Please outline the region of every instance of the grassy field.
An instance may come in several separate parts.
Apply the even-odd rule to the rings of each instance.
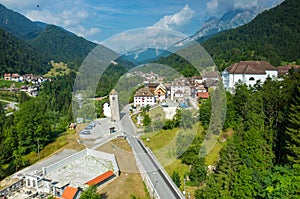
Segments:
[[[223,147],[225,143],[221,143],[220,141],[217,141],[211,151],[206,155],[205,159],[205,163],[208,167],[208,165],[213,165],[218,161],[219,157],[219,153],[222,148]]]
[[[152,151],[160,162],[164,167],[168,174],[171,176],[174,171],[178,172],[181,178],[181,184],[180,189],[184,191],[184,177],[189,171],[189,166],[182,163],[180,159],[176,159],[176,138],[180,132],[180,130],[176,128],[177,129],[166,130],[162,130],[158,132],[146,133],[143,135],[141,137],[144,142]],[[210,140],[204,142],[205,148],[210,149],[209,153],[205,157],[205,164],[210,165],[214,164],[218,161],[219,157],[219,153],[222,148],[226,142],[220,142],[217,136],[212,136]],[[202,126],[198,124],[195,124],[192,129],[188,129],[183,132],[189,134],[195,135],[196,131],[200,136],[204,130]],[[186,185],[186,192],[190,194],[190,198],[193,199],[195,192],[198,188],[189,186]],[[229,133],[225,132],[229,137],[232,133],[231,131]]]
[[[50,77],[61,76],[67,74],[69,74],[71,71],[72,70],[68,68],[67,64],[65,64],[62,62],[59,63],[51,62],[52,67],[48,73],[43,76],[46,77]]]
[[[75,130],[67,130],[66,133],[65,133],[59,137],[53,142],[47,145],[42,149],[40,151],[40,159],[41,159],[45,158],[58,151],[66,148],[71,149],[73,149],[79,151],[84,149],[85,148],[84,146],[79,144],[77,140],[79,139],[78,133],[77,135],[75,132]],[[31,164],[33,164],[39,160],[37,152],[32,152],[29,154],[24,156],[25,160],[26,160]]]
[[[151,119],[151,121],[159,121],[164,122],[165,118],[166,118],[165,113],[162,107],[160,106],[158,106],[154,108],[149,111],[149,115]]]
[[[22,85],[24,85],[24,83],[11,81],[5,80],[0,80],[0,88],[9,88],[13,85],[14,88],[21,88]]]

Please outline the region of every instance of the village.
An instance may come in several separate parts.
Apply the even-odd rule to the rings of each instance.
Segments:
[[[186,77],[179,77],[170,82],[164,82],[164,77],[154,73],[144,73],[140,71],[135,71],[126,76],[139,76],[143,78],[143,84],[144,86],[135,92],[133,106],[134,108],[139,107],[152,106],[160,103],[164,106],[168,106],[167,99],[169,99],[174,102],[177,102],[180,107],[184,108],[187,104],[186,99],[200,99],[204,100],[208,99],[210,95],[210,91],[214,90],[218,85],[218,83],[221,79],[225,90],[233,92],[235,87],[238,83],[253,87],[256,83],[263,84],[267,78],[271,78],[273,80],[282,80],[283,76],[288,74],[289,70],[293,68],[295,70],[299,69],[299,66],[290,66],[292,65],[273,67],[270,63],[263,61],[241,61],[226,68],[221,74],[216,71],[203,71],[201,76]]]
[[[53,195],[59,198],[79,198],[80,194],[82,190],[92,185],[96,185],[99,190],[106,186],[113,181],[119,176],[120,172],[115,155],[92,149],[97,147],[109,140],[119,137],[126,137],[125,132],[128,132],[125,127],[129,125],[128,120],[123,127],[121,112],[119,105],[117,92],[114,89],[110,94],[110,106],[104,106],[104,112],[107,118],[101,118],[92,122],[79,133],[80,137],[79,143],[91,147],[75,153],[73,152],[60,155],[59,162],[55,156],[46,161],[19,172],[14,175],[18,180],[6,189],[2,190],[0,194],[8,194],[9,198],[31,198],[38,197],[43,198],[49,195]],[[170,82],[163,82],[164,78],[154,73],[133,72],[128,75],[131,76],[138,75],[144,79],[143,86],[134,92],[134,99],[131,107],[137,111],[141,108],[146,107],[162,106],[164,110],[171,109],[173,110],[171,114],[166,114],[167,119],[171,119],[175,113],[177,108],[191,108],[198,109],[199,105],[199,101],[208,99],[211,92],[218,87],[221,79],[218,71],[204,71],[201,75],[187,78],[181,77],[177,78]],[[234,93],[234,88],[237,83],[244,83],[249,86],[254,86],[258,81],[261,85],[268,78],[281,81],[282,76],[287,75],[290,69],[299,69],[299,66],[295,66],[275,67],[267,62],[259,61],[244,61],[232,65],[224,70],[222,74],[222,82],[226,90]],[[39,85],[45,81],[52,81],[49,79],[45,79],[33,75],[29,79],[30,75],[21,76],[5,74],[6,80],[20,82],[28,81],[35,85]],[[75,129],[77,125],[69,127]],[[137,121],[136,125],[140,125]]]
[[[51,78],[47,78],[33,74],[27,74],[21,75],[17,73],[5,73],[3,77],[3,80],[21,83],[25,83],[19,88],[18,88],[13,84],[8,88],[1,88],[2,91],[19,92],[21,91],[26,93],[30,96],[32,97],[36,97],[43,82],[51,81]]]

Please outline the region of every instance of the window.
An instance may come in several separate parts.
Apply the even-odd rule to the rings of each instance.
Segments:
[[[250,77],[249,79],[250,81],[254,81],[255,80],[254,77]]]
[[[30,179],[27,179],[27,185],[30,186],[31,182],[30,184]]]
[[[115,100],[115,97],[113,95],[112,100]]]

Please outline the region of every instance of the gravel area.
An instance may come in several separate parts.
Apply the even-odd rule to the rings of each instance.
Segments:
[[[75,187],[80,186],[86,182],[96,177],[109,170],[113,170],[113,166],[111,161],[99,158],[94,156],[88,155],[87,155],[72,162],[62,168],[50,173],[46,175],[46,177],[53,180],[53,181],[64,182],[68,182],[73,186]]]

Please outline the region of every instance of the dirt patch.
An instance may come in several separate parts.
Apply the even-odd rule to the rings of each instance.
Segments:
[[[102,151],[115,154],[121,172],[120,176],[100,191],[103,197],[103,198],[116,199],[129,199],[133,195],[139,198],[148,198],[147,193],[144,188],[144,184],[140,175],[137,168],[135,158],[129,145],[126,140],[127,139],[119,138],[107,143],[96,149]]]

